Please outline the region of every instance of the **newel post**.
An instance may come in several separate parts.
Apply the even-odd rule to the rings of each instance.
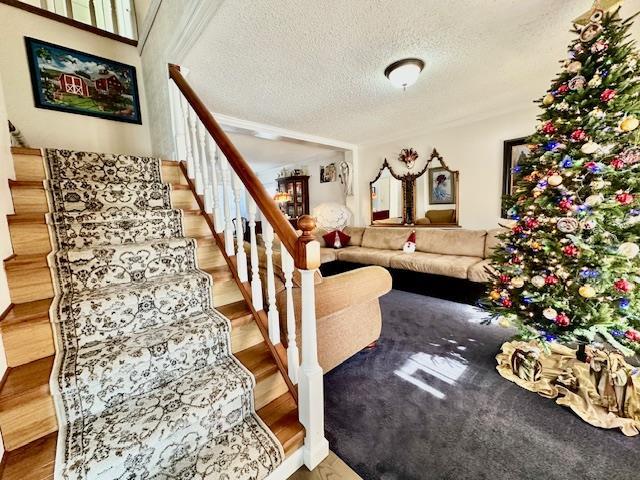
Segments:
[[[324,436],[324,412],[323,371],[318,362],[317,335],[317,327],[315,307],[315,289],[314,280],[315,272],[320,265],[320,246],[311,233],[315,227],[315,219],[305,214],[298,221],[298,228],[303,231],[297,242],[295,263],[301,275],[301,349],[302,360],[300,365],[298,381],[300,422],[305,426],[304,457],[304,464],[311,470],[317,466],[329,453],[328,442]]]

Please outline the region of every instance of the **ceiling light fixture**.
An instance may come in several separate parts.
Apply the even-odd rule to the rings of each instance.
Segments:
[[[416,58],[408,58],[399,60],[391,64],[385,69],[384,73],[393,85],[404,90],[416,82],[418,77],[425,65],[423,60]]]

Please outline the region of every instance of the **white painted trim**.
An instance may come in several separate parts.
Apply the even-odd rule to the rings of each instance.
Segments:
[[[162,3],[162,0],[151,0],[148,10],[141,25],[139,29],[138,44],[138,53],[141,55],[156,18],[157,14]]]
[[[267,477],[265,480],[286,480],[298,470],[304,464],[303,453],[303,448],[300,448],[288,456],[279,467]]]
[[[212,112],[215,118],[224,129],[231,132],[250,134],[266,139],[305,142],[320,146],[346,151],[356,149],[358,145],[350,143],[309,134],[242,119],[228,115]]]
[[[190,14],[183,16],[176,28],[176,33],[169,43],[168,58],[169,62],[180,65],[184,60],[187,55],[213,17],[224,0],[194,0]]]

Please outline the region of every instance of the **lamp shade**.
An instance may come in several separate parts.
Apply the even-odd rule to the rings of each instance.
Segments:
[[[409,86],[413,85],[417,80],[424,66],[424,62],[422,60],[415,58],[408,58],[393,63],[385,69],[385,75],[394,86],[405,89]]]

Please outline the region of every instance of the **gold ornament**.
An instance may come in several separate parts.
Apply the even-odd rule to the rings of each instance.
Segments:
[[[596,296],[596,290],[590,285],[584,285],[580,287],[578,292],[582,297],[587,298],[591,298],[595,296]]]
[[[544,277],[537,275],[531,278],[531,283],[537,288],[541,288],[545,285],[545,281]]]
[[[592,207],[598,205],[604,201],[604,199],[603,195],[599,194],[594,194],[596,195],[591,195],[586,198],[585,200],[585,204]]]
[[[626,242],[621,244],[618,248],[618,253],[623,256],[627,258],[632,259],[636,257],[640,252],[640,246],[634,243],[630,242]]]
[[[555,98],[551,93],[548,93],[543,99],[543,103],[545,106],[549,106],[550,105],[554,102]]]
[[[508,318],[504,316],[500,316],[498,319],[498,325],[503,328],[507,328],[511,327],[511,322]]]
[[[494,290],[490,292],[490,295],[489,295],[492,300],[497,300],[501,297],[500,292],[496,291],[498,290]]]
[[[515,288],[522,288],[524,285],[524,279],[521,277],[513,277],[511,281],[511,285]]]
[[[554,320],[557,316],[558,315],[556,310],[550,307],[547,308],[543,310],[543,315],[546,319],[550,320]]]
[[[633,116],[629,117],[626,117],[620,124],[620,129],[625,132],[629,132],[634,130],[640,126],[640,120]]]
[[[569,73],[574,73],[574,74],[579,72],[582,66],[581,62],[579,61],[573,61],[568,64],[566,68]]]
[[[561,184],[563,180],[563,176],[557,174],[550,176],[548,179],[548,184],[553,187],[557,186]]]
[[[601,146],[594,142],[586,142],[581,148],[582,153],[588,154],[592,154],[597,152],[600,148],[600,147]]]

